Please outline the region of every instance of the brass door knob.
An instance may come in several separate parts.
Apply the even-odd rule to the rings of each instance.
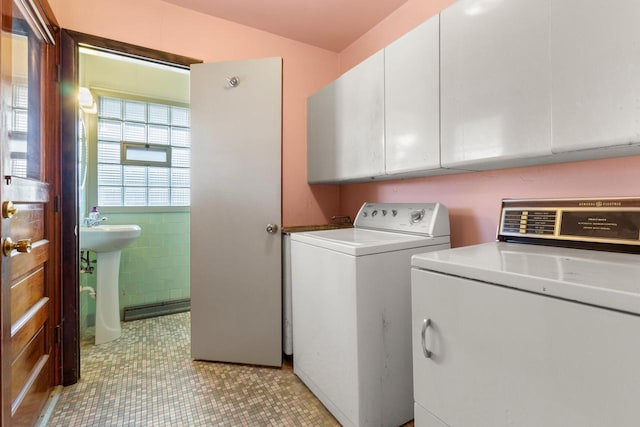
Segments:
[[[10,218],[14,216],[18,211],[18,210],[15,206],[11,201],[4,201],[2,205],[2,214],[3,218]]]
[[[31,239],[26,239],[18,240],[17,242],[13,242],[11,238],[7,237],[4,241],[2,246],[3,254],[8,257],[14,249],[21,253],[30,253],[32,248],[32,244]]]

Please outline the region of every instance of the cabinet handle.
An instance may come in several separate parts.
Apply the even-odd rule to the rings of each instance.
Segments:
[[[431,319],[423,319],[423,322],[421,332],[421,340],[423,353],[425,358],[431,358],[432,354],[432,352],[426,348],[426,331],[431,325]]]

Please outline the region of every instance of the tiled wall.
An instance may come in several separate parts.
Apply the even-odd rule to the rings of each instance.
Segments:
[[[100,212],[109,219],[105,224],[138,224],[142,229],[142,234],[132,245],[122,250],[119,278],[120,309],[122,314],[123,307],[190,297],[190,271],[189,212],[129,213]],[[95,301],[90,298],[87,292],[82,292],[81,297],[81,327],[85,327],[88,319],[95,318]],[[93,274],[81,274],[81,285],[95,287],[96,270]],[[95,253],[90,254],[95,261]]]

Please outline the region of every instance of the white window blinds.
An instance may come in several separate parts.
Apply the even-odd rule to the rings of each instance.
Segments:
[[[103,206],[190,206],[190,115],[187,107],[108,96],[98,96],[97,148],[98,156],[98,205]],[[121,158],[122,146],[124,142],[168,146],[171,152],[171,166],[143,166],[123,164]]]

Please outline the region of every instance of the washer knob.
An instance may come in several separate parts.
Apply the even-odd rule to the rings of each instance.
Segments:
[[[410,219],[412,223],[416,223],[421,221],[424,217],[425,213],[425,210],[423,209],[419,210],[416,210],[411,212],[410,215]]]
[[[378,212],[377,210],[374,210],[371,215],[373,217],[377,216]]]
[[[393,217],[397,216],[397,212],[398,214],[397,210],[393,209],[392,211],[392,215]]]

